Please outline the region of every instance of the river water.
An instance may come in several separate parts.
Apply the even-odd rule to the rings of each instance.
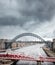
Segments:
[[[45,45],[43,44],[38,44],[34,45],[26,47],[19,49],[15,50],[14,54],[19,53],[20,53],[27,55],[35,57],[33,58],[38,58],[39,56],[46,57],[47,57],[47,56],[43,50],[42,47]],[[35,61],[25,61],[21,60],[17,62],[16,65],[37,65],[37,62]],[[42,62],[41,65],[55,65],[53,63],[49,62]]]

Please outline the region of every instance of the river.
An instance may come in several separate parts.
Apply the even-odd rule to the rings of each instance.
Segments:
[[[14,54],[17,53],[22,53],[26,55],[32,56],[36,58],[40,57],[38,56],[46,57],[47,57],[47,56],[43,49],[41,48],[45,45],[43,44],[35,44],[37,45],[33,45],[26,47],[24,47],[20,49],[15,50]],[[37,65],[37,62],[35,61],[25,61],[21,60],[17,62],[16,65]],[[53,63],[49,62],[42,62],[41,65],[55,65]]]

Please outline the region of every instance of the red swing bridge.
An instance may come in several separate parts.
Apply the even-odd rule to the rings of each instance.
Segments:
[[[53,57],[41,57],[41,56],[37,58],[35,58],[33,57],[20,54],[11,54],[5,53],[7,54],[3,53],[0,53],[0,59],[13,60],[21,60],[30,61],[43,62],[55,62],[55,58]]]

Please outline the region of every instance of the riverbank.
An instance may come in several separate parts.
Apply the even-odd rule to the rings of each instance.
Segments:
[[[51,51],[50,48],[43,47],[43,49],[47,55],[47,56],[51,57],[55,57],[55,52]]]

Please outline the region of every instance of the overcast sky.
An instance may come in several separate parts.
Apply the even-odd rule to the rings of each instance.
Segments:
[[[0,38],[11,38],[16,37],[14,36],[21,34],[19,33],[29,32],[34,33],[44,38],[55,38],[55,0],[0,0]]]

